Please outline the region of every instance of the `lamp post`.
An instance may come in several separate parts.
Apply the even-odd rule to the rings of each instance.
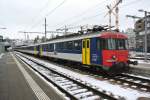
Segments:
[[[144,12],[144,17],[145,29],[145,37],[144,38],[145,42],[144,40],[145,48],[144,46],[145,50],[144,48],[145,54],[145,60],[147,63],[147,14],[149,13],[150,15],[150,12],[140,9],[139,12]]]

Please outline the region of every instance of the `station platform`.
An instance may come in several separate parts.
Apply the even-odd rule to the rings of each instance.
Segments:
[[[31,70],[24,64],[16,58],[13,54],[14,53],[5,53],[0,59],[0,100],[63,100],[63,99],[62,95],[61,95],[55,91],[55,89],[49,86],[48,83],[47,83],[35,73]]]

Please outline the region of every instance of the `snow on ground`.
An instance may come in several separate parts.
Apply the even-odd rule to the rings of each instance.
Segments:
[[[0,59],[3,57],[4,53],[1,53],[0,55]]]
[[[150,60],[147,60],[147,62],[143,60],[133,59],[129,59],[132,61],[138,61],[139,64],[150,64]]]
[[[95,86],[113,93],[116,95],[122,96],[126,98],[128,100],[135,100],[140,97],[149,97],[150,99],[150,93],[142,92],[128,88],[123,87],[120,85],[116,85],[116,84],[114,85],[110,83],[107,81],[101,81],[93,78],[87,75],[79,74],[81,73],[74,72],[70,70],[57,66],[53,64],[51,64],[43,60],[31,57],[32,56],[27,56],[30,57],[32,59],[33,59],[42,64],[47,66],[48,67],[52,68],[58,71],[59,72],[61,72],[73,77],[84,81],[91,84],[91,85],[95,85]]]
[[[145,54],[145,52],[141,52],[131,51],[129,53],[131,57],[138,57],[143,58]],[[147,53],[147,56],[150,57],[150,53]]]
[[[138,63],[143,64],[150,64],[150,61],[148,59],[146,63],[144,60],[138,60],[137,59]]]

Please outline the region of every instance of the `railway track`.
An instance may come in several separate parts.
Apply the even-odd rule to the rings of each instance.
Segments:
[[[145,58],[143,57],[132,57],[129,59],[134,60],[145,60]],[[149,61],[150,61],[150,58],[146,59]]]
[[[115,77],[113,77],[117,80],[122,81],[123,84],[127,85],[128,82],[129,84],[129,86],[133,88],[142,90],[143,91],[150,92],[150,79],[142,78],[127,74],[121,74],[119,75]]]
[[[108,80],[108,81],[113,83],[114,85],[114,83],[119,84],[123,86],[124,86],[134,89],[146,92],[150,92],[150,79],[143,78],[134,76],[135,75],[129,75],[131,74],[123,73],[125,74],[121,74],[113,77],[104,76],[100,75],[96,75],[92,74],[92,76],[93,76],[97,79],[101,79]]]
[[[130,88],[143,91],[148,92],[150,92],[150,79],[146,79],[130,75],[126,73],[127,74],[121,74],[114,77],[104,76],[106,75],[100,75],[96,72],[97,73],[93,72],[91,73],[93,74],[89,74],[94,77],[96,76],[97,77],[103,78],[102,77],[106,80],[110,80],[109,81],[114,83],[115,81],[116,84],[120,84],[124,86],[126,86]],[[92,72],[91,71],[85,70],[83,71],[88,74]],[[68,67],[70,67],[69,65]],[[66,68],[66,65],[65,66]],[[82,65],[81,66],[82,68]],[[80,72],[80,69],[79,70]]]
[[[128,88],[137,89],[135,90],[146,92],[150,92],[150,79],[141,78],[139,77],[131,76],[127,74],[122,74],[112,77],[97,75],[91,74],[93,75],[90,75],[99,80],[100,80],[104,81],[103,80],[111,82],[110,83],[122,85],[124,88],[124,86]]]
[[[54,69],[52,69],[36,61],[25,56],[19,54],[15,54],[16,57],[20,59],[20,60],[28,65],[34,70],[37,72],[48,81],[51,83],[59,89],[64,93],[65,93],[67,97],[68,97],[72,100],[124,100],[124,98],[120,96],[114,94],[110,92],[97,87],[90,84],[81,80],[65,74],[66,73],[58,72]]]

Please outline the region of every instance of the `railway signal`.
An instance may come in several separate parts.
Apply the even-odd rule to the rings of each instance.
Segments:
[[[45,31],[45,40],[46,42],[47,32],[47,28],[46,17],[45,20],[45,25],[44,23]]]

